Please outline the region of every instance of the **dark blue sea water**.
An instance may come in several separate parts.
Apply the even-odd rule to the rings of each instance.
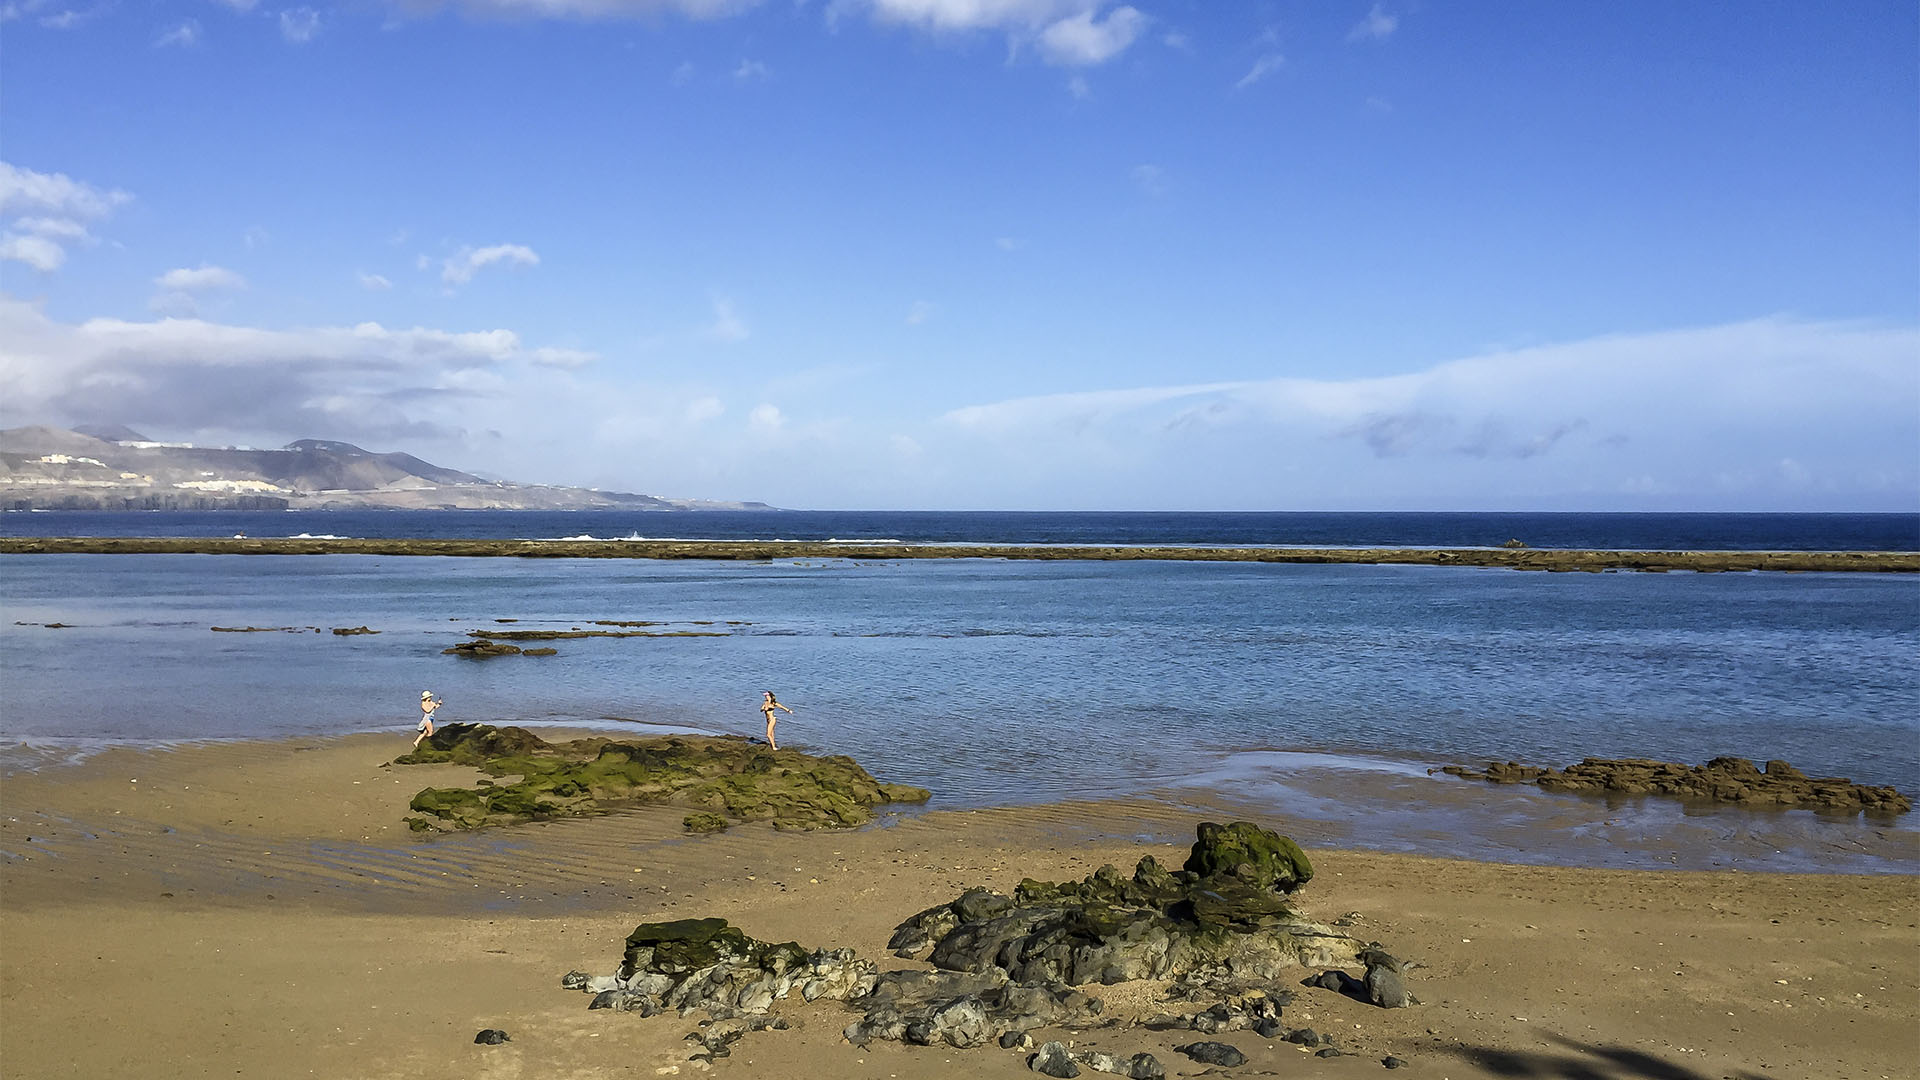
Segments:
[[[1533,547],[1638,550],[1920,550],[1920,514],[1240,513],[849,512],[837,511],[695,512],[293,511],[285,512],[144,513],[14,512],[0,514],[0,535],[27,536],[296,536],[495,538],[626,537],[702,539],[889,539],[913,543],[986,543],[1164,545],[1491,547],[1519,538]]]

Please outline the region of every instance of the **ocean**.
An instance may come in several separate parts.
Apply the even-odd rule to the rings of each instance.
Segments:
[[[758,692],[770,687],[797,712],[780,727],[783,745],[851,755],[883,779],[929,787],[944,808],[1138,795],[1198,785],[1286,799],[1288,769],[1311,766],[1414,775],[1441,764],[1510,760],[1560,766],[1590,755],[1700,762],[1721,754],[1788,760],[1810,773],[1920,789],[1920,578],[1889,574],[1553,574],[1457,567],[819,559],[735,563],[334,556],[13,555],[0,562],[3,768],[42,767],[104,745],[391,731],[408,739],[422,688],[445,698],[442,720],[758,734]],[[931,542],[1496,545],[1514,535],[1536,546],[1651,548],[1915,548],[1916,520],[1892,515],[1195,515],[301,513],[225,515],[6,514],[13,535],[355,535],[853,538]],[[473,660],[442,654],[477,631],[603,629],[595,621],[644,622],[651,637],[550,640],[555,657]]]

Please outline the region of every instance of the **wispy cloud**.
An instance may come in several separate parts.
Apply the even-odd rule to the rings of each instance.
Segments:
[[[62,266],[72,245],[94,243],[91,224],[105,219],[132,198],[125,191],[102,189],[59,173],[42,173],[0,161],[0,252],[0,259],[21,262],[47,274]]]
[[[360,272],[357,276],[359,282],[362,287],[370,291],[385,291],[392,289],[392,282],[381,274]]]
[[[1260,82],[1285,66],[1285,57],[1277,52],[1268,52],[1258,57],[1246,74],[1235,83],[1236,88],[1245,88]]]
[[[1050,22],[1039,34],[1040,49],[1049,62],[1065,66],[1088,66],[1101,64],[1126,50],[1140,35],[1148,21],[1146,16],[1130,6],[1121,6],[1110,11],[1101,19],[1093,8]]]
[[[1135,184],[1147,195],[1155,197],[1163,196],[1168,189],[1165,171],[1160,165],[1144,163],[1134,166],[1130,171],[1130,175]]]
[[[283,39],[291,43],[302,44],[309,42],[319,33],[321,25],[321,17],[319,12],[309,7],[299,7],[281,11],[279,15],[279,26]]]
[[[911,305],[905,320],[908,325],[919,325],[927,321],[933,314],[935,309],[933,304],[925,300],[917,300]]]
[[[449,286],[461,285],[470,282],[480,270],[495,264],[532,266],[540,263],[540,256],[527,246],[515,244],[501,244],[480,248],[463,248],[454,255],[443,260],[441,274],[442,282]]]
[[[711,301],[713,319],[704,332],[706,337],[725,343],[734,343],[746,340],[750,335],[750,330],[729,299],[715,296]]]
[[[1111,6],[1104,0],[855,0],[848,6],[866,9],[880,23],[910,26],[935,34],[952,34],[984,31],[1004,33],[1014,51],[1031,45],[1048,64],[1076,67],[1104,64],[1126,51],[1143,33],[1152,20],[1139,10],[1127,5]]]
[[[770,77],[770,71],[767,65],[759,61],[750,59],[742,59],[733,71],[733,78],[740,82],[763,81]]]
[[[203,37],[200,23],[196,20],[189,18],[174,24],[162,30],[152,43],[155,48],[182,47],[191,47],[199,43]]]
[[[1384,40],[1396,31],[1398,24],[1398,17],[1386,13],[1381,5],[1375,4],[1364,18],[1351,29],[1347,37],[1348,42],[1376,41]]]

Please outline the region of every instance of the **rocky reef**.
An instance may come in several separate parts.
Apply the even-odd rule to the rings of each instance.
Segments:
[[[394,760],[396,764],[452,763],[472,766],[492,777],[520,777],[515,782],[475,788],[428,788],[413,796],[408,824],[417,831],[472,829],[537,820],[597,815],[625,806],[660,802],[700,809],[710,817],[699,818],[700,831],[710,831],[712,815],[735,821],[768,821],[778,828],[846,827],[872,821],[877,806],[924,802],[930,795],[925,789],[879,782],[847,756],[818,757],[791,750],[774,750],[738,737],[670,736],[631,741],[593,738],[551,744],[523,728],[455,723],[440,727],[415,750]]]
[[[1920,551],[1622,551],[1525,548],[1287,548],[870,544],[798,541],[602,541],[384,538],[56,537],[0,537],[0,554],[358,554],[469,557],[691,559],[726,561],[805,558],[879,560],[975,558],[1093,561],[1137,560],[1324,564],[1390,564],[1494,567],[1552,572],[1666,571],[1723,572],[1920,572]]]
[[[1802,807],[1839,811],[1884,814],[1904,813],[1911,809],[1911,799],[1892,787],[1861,785],[1843,777],[1811,778],[1785,761],[1769,760],[1762,770],[1745,758],[1717,757],[1699,767],[1646,759],[1588,759],[1560,770],[1519,764],[1490,762],[1484,770],[1451,765],[1438,770],[1452,776],[1501,784],[1533,784],[1547,791],[1654,795],[1755,806]]]

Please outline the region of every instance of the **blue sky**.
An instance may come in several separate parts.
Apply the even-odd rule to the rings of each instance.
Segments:
[[[254,0],[160,3],[0,0],[0,422],[124,423],[156,438],[253,445],[332,437],[514,479],[825,508],[1208,509],[1919,509],[1920,501],[1920,17],[1911,3],[1113,3],[1102,0],[488,0],[297,6]]]

